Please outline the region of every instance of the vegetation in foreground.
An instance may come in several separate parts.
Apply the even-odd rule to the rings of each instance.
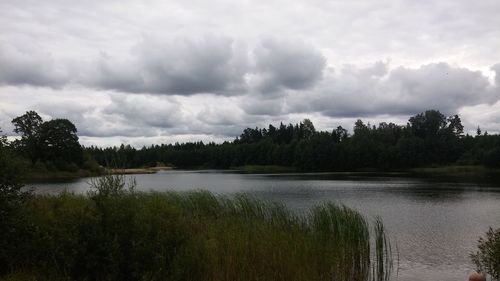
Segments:
[[[207,192],[175,193],[138,193],[133,190],[134,183],[127,185],[122,176],[103,176],[92,183],[93,189],[85,196],[65,192],[57,196],[37,195],[26,196],[16,188],[11,189],[10,197],[3,196],[13,204],[1,215],[9,219],[0,220],[2,248],[0,255],[0,280],[387,280],[392,264],[389,244],[385,236],[383,225],[377,219],[372,229],[360,214],[348,208],[330,204],[320,205],[302,217],[290,212],[282,205],[263,202],[244,195],[231,197],[217,196]]]
[[[488,274],[495,280],[500,280],[500,228],[495,230],[490,228],[484,237],[479,238],[478,245],[478,249],[476,253],[471,254],[472,261],[476,266],[478,272],[482,272]]]

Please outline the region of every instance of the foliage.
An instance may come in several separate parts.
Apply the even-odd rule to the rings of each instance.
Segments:
[[[493,230],[491,227],[486,233],[485,237],[481,237],[478,241],[478,250],[475,254],[471,254],[471,258],[474,264],[476,265],[478,272],[483,272],[488,274],[496,280],[500,280],[500,229]]]
[[[126,145],[105,148],[93,147],[82,148],[78,142],[77,129],[71,122],[65,119],[56,119],[44,122],[36,112],[30,111],[12,121],[15,126],[15,132],[21,134],[21,139],[9,145],[17,154],[21,154],[32,161],[32,168],[38,176],[46,171],[56,173],[61,171],[81,174],[79,170],[84,169],[95,174],[101,174],[104,166],[112,168],[134,168],[155,166],[159,163],[165,163],[181,168],[200,168],[269,167],[285,167],[291,170],[316,171],[384,169],[392,170],[420,167],[452,165],[483,165],[495,168],[500,166],[500,136],[483,134],[479,130],[476,136],[464,135],[461,120],[458,115],[447,116],[435,110],[428,110],[410,118],[405,125],[383,122],[375,126],[357,119],[350,136],[346,128],[339,126],[330,131],[318,131],[310,120],[306,119],[296,124],[280,124],[276,126],[270,125],[266,128],[247,128],[233,141],[220,144],[199,142],[153,145],[139,149]],[[0,143],[5,146],[6,140],[2,139]]]
[[[6,136],[0,136],[0,197],[0,207],[5,206],[7,201],[16,201],[17,199],[22,197],[23,193],[20,189],[24,186],[22,185],[25,168],[23,161],[7,146]]]
[[[39,141],[41,152],[41,158],[45,161],[51,161],[57,163],[65,163],[61,165],[68,163],[74,163],[81,165],[83,161],[82,149],[78,141],[77,130],[74,124],[66,119],[54,119],[41,123],[39,131]],[[59,170],[65,166],[58,166]]]
[[[133,193],[136,186],[135,178],[129,178],[128,182],[126,175],[116,174],[108,174],[103,176],[92,178],[89,183],[90,189],[88,192],[89,197],[93,198],[102,197],[106,197],[125,194],[126,192]]]
[[[27,201],[22,208],[34,227],[31,239],[24,242],[29,251],[23,260],[18,260],[5,280],[11,280],[18,276],[36,276],[40,278],[50,275],[55,280],[290,280],[385,280],[390,272],[386,266],[380,271],[380,258],[390,257],[390,248],[383,244],[370,248],[370,235],[377,241],[386,239],[384,231],[378,226],[371,232],[368,222],[356,212],[348,208],[329,204],[318,206],[303,216],[298,216],[279,204],[265,202],[240,194],[231,197],[217,196],[207,192],[171,193],[141,193],[127,190],[126,178],[108,175],[103,180],[95,181],[95,192],[85,196],[63,193],[56,196],[38,195]],[[13,256],[16,250],[12,249],[5,253]]]
[[[6,266],[0,266],[0,274],[16,259],[21,258],[23,251],[23,239],[28,233],[21,209],[23,203],[29,193],[22,190],[23,184],[22,185],[25,167],[24,162],[12,152],[9,148],[4,145],[0,145],[0,250],[0,265]],[[14,250],[16,254],[13,256],[6,255],[5,253]]]
[[[3,135],[0,135],[0,149],[2,149],[8,146],[8,143],[7,136]],[[2,131],[0,128],[0,133],[2,133]]]
[[[16,144],[32,162],[34,164],[40,157],[41,150],[39,146],[39,133],[40,127],[43,122],[42,118],[34,111],[27,111],[24,115],[17,117],[12,120],[12,124],[14,125],[14,132],[21,135],[21,140]]]
[[[83,150],[78,141],[77,130],[74,124],[66,119],[56,119],[45,121],[34,111],[28,111],[24,115],[17,117],[12,120],[14,127],[14,132],[21,135],[21,139],[14,141],[10,146],[19,154],[30,160],[32,168],[36,172],[40,172],[46,169],[50,171],[59,171],[76,172],[82,167],[92,165],[92,162],[84,158]],[[37,169],[37,167],[43,167],[43,169]]]
[[[460,117],[456,115],[446,116],[435,110],[428,110],[410,118],[406,126],[383,122],[375,126],[358,119],[354,125],[353,134],[349,135],[346,129],[339,126],[331,131],[317,131],[311,121],[307,119],[297,124],[281,124],[277,126],[270,125],[266,128],[247,128],[235,141],[219,144],[198,142],[155,145],[136,149],[128,145],[104,148],[90,147],[85,150],[102,165],[106,165],[110,159],[116,159],[126,167],[154,166],[157,162],[170,163],[176,167],[185,168],[195,167],[224,168],[251,166],[279,166],[308,171],[350,170],[371,168],[378,169],[395,169],[419,167],[423,166],[456,164],[500,166],[500,157],[497,150],[499,142],[491,141],[495,138],[500,139],[497,135],[479,135],[475,137],[464,135]]]

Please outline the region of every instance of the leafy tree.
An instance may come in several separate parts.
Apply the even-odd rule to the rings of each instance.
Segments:
[[[22,191],[23,184],[22,184],[24,173],[24,162],[15,155],[6,145],[6,136],[0,136],[0,228],[0,265],[0,274],[7,270],[8,265],[16,262],[16,258],[21,259],[23,254],[21,250],[23,248],[22,237],[26,234],[21,205],[25,197],[28,193]]]
[[[353,130],[355,135],[361,135],[365,134],[369,132],[369,126],[365,125],[363,121],[359,119],[355,122],[355,124]]]
[[[448,126],[447,128],[450,133],[457,137],[461,137],[463,134],[463,125],[462,125],[460,117],[457,115],[453,115],[455,116],[449,116],[447,120],[449,125]]]
[[[48,161],[62,162],[62,164],[75,163],[81,165],[83,158],[83,151],[78,141],[77,130],[73,123],[66,119],[55,119],[42,123],[39,130],[39,141],[43,160]]]
[[[40,157],[40,150],[38,141],[40,128],[43,123],[43,119],[34,111],[27,111],[24,115],[17,117],[12,120],[12,124],[14,125],[14,132],[21,135],[20,145],[22,149],[26,156],[30,159],[33,165]]]
[[[311,139],[311,138],[316,132],[315,128],[311,120],[309,119],[304,119],[300,124],[300,130],[302,134],[301,134],[304,139]]]
[[[348,134],[347,130],[342,127],[343,126],[339,126],[332,132],[332,136],[335,143],[339,143],[347,139],[348,138]]]
[[[0,150],[0,221],[2,220],[5,210],[3,207],[7,207],[11,203],[18,200],[23,193],[20,188],[24,187],[22,183],[25,169],[22,160],[10,151],[2,147]]]
[[[0,150],[1,149],[7,146],[8,144],[7,136],[3,135],[0,135]],[[3,132],[0,127],[0,134]]]
[[[415,136],[423,138],[430,137],[436,137],[441,129],[445,128],[447,121],[445,116],[438,111],[434,110],[429,110],[412,117],[409,120],[409,124],[412,132]]]

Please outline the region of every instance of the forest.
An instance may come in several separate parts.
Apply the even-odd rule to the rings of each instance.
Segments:
[[[207,168],[224,169],[254,165],[270,165],[291,168],[302,171],[352,171],[365,169],[384,170],[398,170],[419,167],[454,165],[483,165],[489,167],[500,167],[500,135],[483,133],[479,127],[475,135],[465,134],[459,115],[446,116],[436,110],[428,110],[410,118],[406,124],[383,123],[372,125],[361,120],[356,121],[351,132],[340,126],[330,131],[318,131],[308,118],[297,124],[288,124],[270,125],[266,128],[247,128],[234,141],[218,144],[214,143],[194,142],[145,146],[139,149],[126,145],[105,148],[96,146],[84,147],[78,141],[77,129],[73,123],[66,119],[55,119],[45,122],[35,111],[29,111],[22,115],[13,119],[14,131],[20,137],[9,142],[5,136],[1,137],[0,145],[5,152],[18,159],[29,170],[41,173],[58,171],[69,172],[86,171],[92,174],[102,173],[102,167],[128,168],[156,166],[161,163],[179,168]]]
[[[154,166],[159,162],[181,168],[220,168],[224,169],[249,165],[273,165],[292,168],[303,171],[347,171],[363,169],[392,170],[419,167],[451,165],[482,165],[497,168],[500,164],[500,136],[481,132],[479,126],[475,135],[464,134],[462,122],[458,115],[446,116],[436,110],[428,110],[409,118],[407,124],[382,123],[374,125],[357,119],[351,134],[347,129],[340,126],[330,131],[318,131],[310,120],[306,119],[298,124],[288,124],[270,125],[266,128],[247,128],[233,141],[220,144],[199,142],[153,145],[139,149],[126,145],[104,148],[94,146],[85,148],[86,152],[102,166],[140,167]]]

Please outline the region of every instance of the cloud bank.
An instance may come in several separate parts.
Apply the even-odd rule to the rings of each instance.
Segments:
[[[139,1],[88,1],[73,3],[50,0],[35,4],[28,0],[6,1],[0,3],[0,127],[11,133],[11,119],[31,109],[39,111],[44,118],[65,117],[75,122],[83,139],[92,145],[126,141],[138,145],[151,143],[192,140],[220,141],[232,139],[244,128],[311,118],[322,129],[331,129],[337,125],[350,126],[356,118],[377,121],[398,120],[403,122],[410,116],[427,109],[438,109],[447,114],[462,113],[467,130],[474,130],[478,125],[491,132],[499,132],[500,102],[500,19],[497,15],[500,5],[497,0],[487,0],[476,3],[464,0],[422,1],[399,0],[393,1],[298,1],[290,3],[277,0],[228,2],[223,0],[207,3],[200,1],[151,1],[146,4]]]

